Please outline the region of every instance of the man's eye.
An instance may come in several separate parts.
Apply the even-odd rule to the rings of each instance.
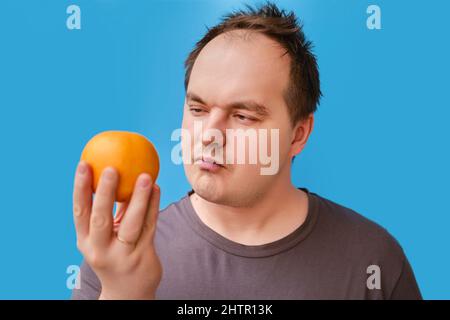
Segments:
[[[235,117],[239,119],[241,121],[255,121],[256,119],[240,114],[236,114]]]
[[[190,110],[193,114],[199,114],[203,112],[204,111],[200,108],[191,107]]]

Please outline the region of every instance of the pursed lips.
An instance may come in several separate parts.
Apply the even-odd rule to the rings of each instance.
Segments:
[[[202,156],[201,158],[197,158],[194,163],[199,163],[204,162],[217,165],[221,167],[225,168],[225,166],[214,159],[210,157],[204,157]]]

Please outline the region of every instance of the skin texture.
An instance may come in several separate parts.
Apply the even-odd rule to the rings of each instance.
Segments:
[[[194,191],[190,199],[200,219],[211,228],[227,238],[246,245],[256,245],[275,241],[285,236],[302,224],[306,217],[308,207],[306,194],[291,184],[291,158],[303,150],[313,127],[313,116],[292,126],[283,96],[289,80],[289,58],[278,44],[264,35],[252,32],[232,31],[215,38],[202,50],[193,67],[187,93],[193,92],[202,98],[203,103],[185,100],[182,127],[191,133],[193,142],[198,142],[193,133],[194,121],[201,121],[204,131],[213,128],[223,131],[227,129],[254,128],[279,129],[279,171],[274,175],[260,175],[260,164],[229,164],[214,173],[200,169],[198,164],[184,164],[186,175]],[[92,197],[92,171],[88,164],[81,161],[75,175],[73,199],[74,220],[77,234],[77,246],[102,283],[101,299],[153,299],[162,274],[162,267],[153,245],[154,235],[159,208],[160,188],[152,184],[150,176],[144,174],[139,176],[130,202],[118,204],[115,219],[113,215],[114,197],[117,186],[117,172],[111,168],[103,170],[94,200]],[[228,107],[237,100],[253,101],[266,106],[268,113],[263,116],[247,110],[236,110]],[[211,141],[199,139],[206,147]],[[117,235],[127,243],[119,241]],[[224,139],[222,146],[227,145]]]
[[[108,167],[103,170],[95,196],[92,201],[92,168],[84,161],[80,161],[74,178],[73,210],[77,239],[77,246],[86,261],[97,275],[102,285],[102,291],[100,299],[153,299],[162,275],[162,269],[160,261],[154,250],[153,242],[159,208],[160,190],[158,186],[152,183],[150,175],[142,174],[138,177],[130,202],[117,203],[115,218],[113,218],[114,196],[116,192],[118,183],[118,173],[114,168]]]
[[[277,42],[260,33],[238,30],[220,35],[207,44],[200,53],[193,67],[187,91],[187,98],[192,94],[201,98],[201,103],[195,99],[186,99],[184,107],[183,129],[190,131],[192,164],[185,163],[186,175],[195,192],[191,197],[191,201],[201,220],[211,228],[226,237],[239,243],[255,245],[280,239],[302,224],[306,217],[307,207],[307,198],[304,192],[293,186],[290,179],[291,159],[303,149],[313,127],[313,115],[298,123],[293,128],[283,96],[289,82],[290,58]],[[214,173],[200,169],[194,158],[194,149],[199,142],[206,146],[212,142],[204,137],[195,137],[194,121],[202,121],[203,132],[212,128],[222,131],[225,138],[225,129],[254,128],[279,129],[279,172],[274,175],[260,175],[261,164],[230,164]],[[229,108],[237,100],[254,101],[267,107],[268,113],[264,117],[253,111]],[[226,138],[222,144],[223,153],[226,154]],[[183,143],[183,148],[189,147],[188,143]]]

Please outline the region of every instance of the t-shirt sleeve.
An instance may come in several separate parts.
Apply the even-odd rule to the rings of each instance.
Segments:
[[[393,290],[390,297],[391,300],[421,300],[423,299],[421,294],[411,266],[406,256],[404,258],[402,270]]]
[[[87,263],[83,261],[80,267],[80,285],[78,289],[76,288],[72,290],[71,300],[96,300],[99,298],[101,291],[101,284],[98,278],[95,273]]]

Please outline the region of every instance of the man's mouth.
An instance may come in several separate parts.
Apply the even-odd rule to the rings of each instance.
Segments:
[[[214,159],[210,157],[202,157],[195,161],[195,164],[198,164],[200,168],[200,169],[209,171],[214,172],[215,172],[222,168],[225,168],[225,166],[221,164],[217,161]]]

